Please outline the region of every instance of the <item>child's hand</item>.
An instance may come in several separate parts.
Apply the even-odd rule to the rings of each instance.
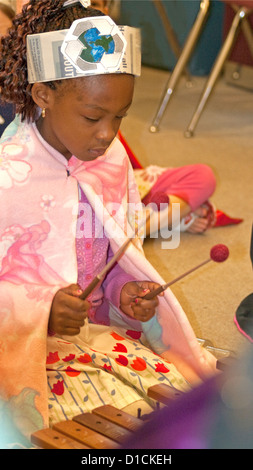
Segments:
[[[129,282],[125,284],[121,291],[120,302],[120,307],[123,312],[127,315],[132,317],[140,321],[145,322],[151,319],[155,314],[155,310],[159,303],[158,297],[157,296],[150,300],[140,299],[143,297],[149,292],[159,287],[159,284],[153,282],[145,281],[140,282]],[[162,293],[159,295],[163,295],[163,291]]]
[[[51,309],[48,326],[50,331],[60,335],[68,335],[73,336],[79,334],[81,328],[84,324],[85,319],[88,315],[88,311],[90,307],[90,303],[86,300],[79,299],[81,292],[79,285],[73,284],[57,291],[53,299]]]

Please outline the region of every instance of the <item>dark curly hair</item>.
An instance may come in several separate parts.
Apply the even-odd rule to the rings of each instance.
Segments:
[[[9,30],[9,34],[1,38],[0,47],[0,82],[1,96],[6,102],[13,103],[16,108],[16,112],[20,114],[22,120],[34,121],[37,113],[37,107],[32,98],[31,90],[33,85],[28,83],[27,76],[27,61],[26,38],[27,34],[32,34],[60,30],[69,28],[74,20],[85,17],[98,16],[104,16],[101,12],[90,7],[86,9],[81,5],[76,4],[67,8],[63,8],[64,0],[30,0],[23,8],[21,13],[14,18],[12,27]],[[54,89],[62,83],[59,79],[58,81],[46,82],[47,85]]]

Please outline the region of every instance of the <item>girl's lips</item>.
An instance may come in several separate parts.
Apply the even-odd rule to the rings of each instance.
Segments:
[[[92,148],[94,149],[89,149],[89,153],[94,157],[102,156],[105,153],[106,149],[107,148]]]

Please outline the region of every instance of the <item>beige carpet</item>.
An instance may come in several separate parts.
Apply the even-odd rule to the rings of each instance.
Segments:
[[[249,255],[253,205],[253,93],[245,90],[228,86],[221,77],[201,118],[193,138],[185,139],[184,133],[197,103],[205,78],[193,78],[193,86],[187,89],[184,77],[182,78],[162,120],[159,133],[153,134],[148,131],[153,118],[168,77],[168,72],[144,67],[141,78],[137,79],[135,95],[133,104],[121,127],[123,134],[143,165],[156,164],[163,166],[179,166],[198,162],[210,164],[217,178],[217,188],[212,200],[217,208],[235,217],[243,218],[244,222],[239,225],[212,229],[203,235],[181,234],[180,244],[178,249],[161,249],[161,239],[152,239],[145,241],[144,247],[146,255],[165,280],[169,281],[208,258],[211,247],[218,243],[224,243],[229,247],[230,253],[229,259],[224,263],[220,264],[212,262],[174,285],[172,289],[183,307],[198,337],[208,339],[217,347],[226,348],[240,352],[252,346],[238,330],[233,321],[235,312],[242,299],[253,291],[253,274]]]

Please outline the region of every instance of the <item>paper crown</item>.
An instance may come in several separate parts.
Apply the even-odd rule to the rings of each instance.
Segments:
[[[68,7],[76,4],[81,3],[81,5],[85,8],[86,8],[91,5],[91,1],[89,0],[68,0],[64,2],[63,7],[63,8],[67,8]]]
[[[74,21],[69,30],[62,30],[30,35],[27,36],[27,55],[28,77],[29,83],[50,81],[85,76],[114,73],[127,73],[139,76],[141,71],[141,42],[139,29],[126,26],[117,26],[109,16],[99,16],[97,17],[84,18]]]

